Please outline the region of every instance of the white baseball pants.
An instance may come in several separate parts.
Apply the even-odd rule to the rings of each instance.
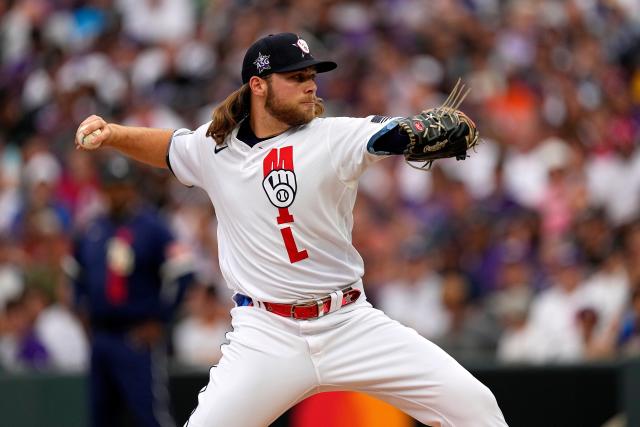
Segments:
[[[359,301],[318,319],[302,321],[285,318],[254,307],[236,307],[231,310],[233,331],[228,334],[229,343],[222,348],[223,355],[218,366],[211,369],[209,383],[198,395],[199,404],[184,427],[266,427],[296,403],[318,392],[347,390],[363,392],[392,404],[424,424],[434,427],[494,427],[507,425],[492,393],[443,350],[414,331],[389,318],[382,312],[374,308],[361,297]]]

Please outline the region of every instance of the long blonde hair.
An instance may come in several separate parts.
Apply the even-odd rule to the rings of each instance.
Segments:
[[[215,140],[216,144],[222,144],[226,138],[241,120],[248,116],[250,112],[251,92],[248,84],[243,84],[239,89],[233,92],[212,111],[212,120],[206,133],[206,137],[211,137]],[[315,107],[315,117],[321,117],[324,113],[325,109],[321,98],[316,98]]]
[[[216,144],[222,144],[226,137],[240,121],[250,114],[250,96],[251,92],[248,84],[243,84],[239,89],[233,92],[212,111],[212,121],[207,131],[206,136],[211,137],[215,140]]]

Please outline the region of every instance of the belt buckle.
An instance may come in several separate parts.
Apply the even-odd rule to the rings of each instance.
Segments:
[[[319,298],[317,299],[301,300],[291,305],[290,317],[296,319],[295,313],[295,309],[299,307],[308,307],[317,306],[317,310],[318,314],[315,318],[322,317],[324,314],[322,310],[322,306],[325,298]]]
[[[297,319],[295,315],[295,309],[298,307],[304,307],[313,305],[314,301],[315,300],[300,300],[291,304],[290,314],[290,318]]]
[[[327,299],[331,300],[331,294],[315,299],[299,300],[292,304],[290,312],[290,317],[296,319],[295,314],[295,309],[298,307],[309,307],[315,305],[317,306],[317,316],[314,318],[319,318],[324,316],[323,305]],[[349,286],[342,289],[343,294],[354,290],[353,286]],[[342,301],[340,301],[340,305],[343,306]]]
[[[323,310],[324,300],[326,298],[321,298],[316,300],[317,307],[318,313],[317,318],[319,318],[323,316],[325,314]]]

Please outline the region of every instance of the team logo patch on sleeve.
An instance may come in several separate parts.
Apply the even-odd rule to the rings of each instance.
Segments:
[[[390,116],[386,116],[376,115],[372,117],[371,122],[376,123],[383,123],[391,119],[391,117]]]

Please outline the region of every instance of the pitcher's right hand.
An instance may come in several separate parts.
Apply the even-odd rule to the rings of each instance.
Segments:
[[[80,124],[76,133],[75,140],[76,149],[93,150],[98,148],[110,137],[112,132],[110,127],[105,120],[100,117],[95,115],[91,115]]]

